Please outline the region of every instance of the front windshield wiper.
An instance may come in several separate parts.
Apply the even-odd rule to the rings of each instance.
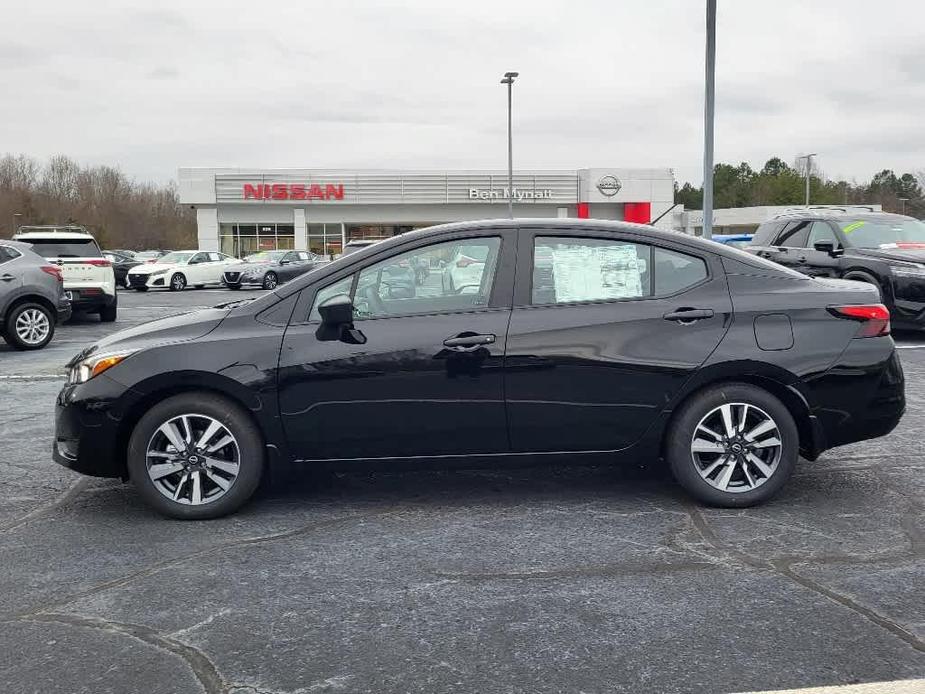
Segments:
[[[229,309],[237,307],[254,301],[258,297],[248,297],[250,298],[245,298],[227,302],[213,306],[213,308],[222,309]]]

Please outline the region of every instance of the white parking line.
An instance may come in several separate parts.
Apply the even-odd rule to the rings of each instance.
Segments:
[[[0,380],[30,380],[53,379],[63,379],[66,377],[64,373],[58,374],[24,374],[0,375]]]
[[[748,692],[743,694],[886,694],[922,694],[925,690],[925,679],[908,680],[884,682],[876,682],[854,685],[840,685],[782,690],[771,690],[760,692]]]
[[[896,346],[897,349],[921,349],[925,348],[925,344],[913,344],[911,345],[901,344]]]

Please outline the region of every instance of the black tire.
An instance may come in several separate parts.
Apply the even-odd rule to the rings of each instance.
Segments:
[[[234,283],[226,283],[226,287],[230,290],[240,290],[242,285],[238,283],[232,284]]]
[[[866,283],[871,284],[877,288],[880,295],[881,302],[883,299],[883,290],[881,285],[877,278],[870,274],[862,271],[852,271],[847,273],[843,277],[843,279],[865,282]]]
[[[170,291],[181,291],[185,289],[187,285],[187,281],[185,277],[182,273],[174,273],[171,277],[169,284]]]
[[[196,520],[216,518],[235,512],[250,499],[258,487],[265,468],[265,451],[260,431],[248,414],[237,404],[219,395],[206,392],[191,392],[173,396],[160,402],[145,413],[136,425],[130,438],[127,455],[127,468],[129,477],[146,503],[162,515],[183,520]],[[240,452],[239,472],[229,490],[213,501],[198,505],[184,504],[168,498],[157,488],[149,475],[146,460],[147,447],[158,428],[172,418],[184,414],[200,414],[213,418],[225,426],[237,441]]]
[[[40,303],[28,301],[17,305],[7,314],[5,322],[4,337],[5,341],[17,350],[36,350],[44,348],[52,339],[55,331],[56,317],[52,312]],[[47,323],[47,334],[42,338],[31,341],[21,338],[16,329],[17,321],[26,313],[37,316],[36,311],[44,316]]]
[[[117,317],[117,303],[114,302],[111,306],[107,306],[102,308],[99,313],[101,322],[111,323],[116,321]]]
[[[691,397],[678,411],[666,431],[666,458],[675,479],[694,498],[709,505],[732,508],[740,508],[759,504],[773,497],[787,481],[794,471],[799,455],[799,437],[797,427],[787,407],[770,393],[753,385],[741,383],[726,383],[705,389]],[[695,430],[706,415],[726,403],[745,403],[767,413],[777,426],[781,445],[780,458],[772,474],[760,485],[747,491],[733,492],[720,490],[708,483],[698,471],[691,448]]]
[[[272,290],[276,288],[279,283],[278,276],[273,272],[271,271],[266,273],[263,279],[262,285],[264,289],[268,290]]]
[[[139,292],[144,292],[148,291],[149,288],[146,286],[140,286],[138,287],[134,287],[135,290]]]

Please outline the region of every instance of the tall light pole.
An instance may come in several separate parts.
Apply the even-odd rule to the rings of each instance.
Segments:
[[[703,180],[703,238],[712,238],[713,216],[714,105],[715,101],[715,59],[716,39],[715,35],[716,19],[716,0],[707,0],[706,7],[706,45],[705,78],[704,146]]]
[[[508,97],[508,204],[509,218],[513,220],[513,199],[514,195],[513,182],[513,165],[512,142],[512,87],[515,79],[519,76],[519,72],[506,72],[500,83],[507,85]]]
[[[910,199],[908,198],[898,198],[899,202],[900,200],[902,204],[901,210],[901,214],[905,215],[905,203]]]
[[[818,155],[816,153],[812,153],[801,156],[798,156],[797,159],[806,159],[806,172],[805,195],[805,205],[808,207],[810,203],[810,178],[812,166],[812,158]]]

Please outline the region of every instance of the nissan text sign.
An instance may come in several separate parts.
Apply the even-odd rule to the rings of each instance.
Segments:
[[[274,200],[344,200],[344,184],[254,184],[244,183],[243,188],[243,199]]]

